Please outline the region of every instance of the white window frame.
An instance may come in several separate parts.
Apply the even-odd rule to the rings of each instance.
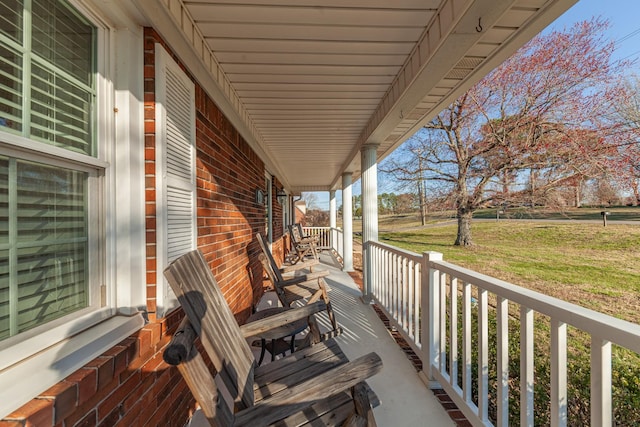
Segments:
[[[273,180],[272,176],[269,172],[265,172],[265,181],[266,189],[265,198],[266,196],[265,204],[267,231],[266,236],[267,240],[270,245],[273,243]]]
[[[291,211],[290,208],[290,196],[288,192],[284,191],[286,195],[285,201],[284,202],[281,206],[282,212],[282,234],[286,233],[287,229],[287,227],[289,224]]]
[[[106,205],[103,203],[105,179],[109,165],[106,158],[105,144],[100,144],[95,157],[57,147],[15,134],[4,132],[0,131],[0,155],[7,156],[89,173],[88,190],[88,211],[90,221],[87,226],[89,235],[88,259],[103,260],[105,255],[105,238],[104,234],[106,215],[98,211]],[[31,354],[84,329],[116,313],[101,297],[102,292],[101,287],[106,284],[105,280],[104,261],[89,264],[88,307],[1,341],[3,349],[0,353],[0,370],[23,358],[25,354]],[[98,61],[96,84],[96,92],[101,94],[95,106],[97,110],[96,114],[104,114],[109,102],[106,96],[107,83],[103,77],[106,60]],[[106,28],[89,15],[84,14],[97,28],[96,56],[103,59],[109,47]],[[97,130],[96,140],[106,141],[106,125]],[[4,354],[8,349],[14,356],[10,358]]]
[[[127,307],[117,307],[116,302],[121,300],[120,294],[140,294],[133,287],[144,287],[144,269],[139,269],[136,279],[134,269],[129,272],[129,282],[116,284],[116,278],[122,276],[117,267],[116,253],[121,245],[115,240],[119,214],[115,207],[116,192],[143,185],[144,171],[144,158],[140,157],[137,171],[131,170],[129,175],[115,177],[114,163],[116,156],[114,89],[113,80],[116,76],[114,61],[115,55],[114,39],[115,30],[82,0],[67,1],[97,28],[96,60],[97,64],[95,118],[98,123],[96,128],[97,158],[43,143],[0,129],[0,155],[12,157],[87,172],[90,176],[88,181],[89,237],[89,303],[88,307],[1,341],[0,346],[0,384],[12,384],[0,389],[0,419],[144,326],[144,317],[133,306],[140,302],[133,298],[124,298]],[[144,153],[143,121],[134,124],[128,123],[129,131],[138,142],[140,153]],[[142,28],[136,27],[138,35],[132,34],[127,41],[138,38],[140,43],[134,46],[120,46],[121,50],[137,49],[140,62],[139,71],[142,80]],[[144,201],[141,207],[130,211],[141,211],[141,216],[131,227],[144,226]],[[140,83],[140,100],[134,103],[139,109],[139,117],[143,117],[142,87]],[[145,191],[131,190],[131,194],[139,196]],[[122,310],[130,316],[115,316]],[[138,244],[144,252],[144,239]]]

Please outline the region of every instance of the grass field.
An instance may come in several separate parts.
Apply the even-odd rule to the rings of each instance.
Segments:
[[[640,225],[640,207],[616,207],[602,208],[598,207],[596,208],[571,208],[561,211],[539,208],[532,209],[528,208],[518,208],[506,209],[500,214],[500,218],[509,219],[546,219],[569,220],[602,220],[602,211],[609,212],[607,219],[613,221],[637,221]],[[496,209],[485,209],[477,212],[474,216],[476,218],[485,218],[496,219]]]
[[[408,224],[395,221],[397,231],[380,231],[380,241],[419,253],[428,250],[442,251],[445,260],[497,278],[640,324],[640,225],[626,225],[610,223],[606,228],[600,224],[568,222],[557,223],[494,221],[474,222],[472,228],[473,239],[476,245],[470,248],[453,247],[456,233],[455,224],[406,230]],[[381,221],[380,230],[391,228]]]
[[[542,208],[514,208],[503,210],[499,215],[499,219],[535,219],[558,220],[581,220],[602,221],[602,211],[608,212],[607,221],[637,221],[640,225],[640,206],[634,207],[588,208],[571,208],[561,211]],[[404,214],[400,215],[380,216],[379,225],[381,230],[394,230],[398,228],[414,227],[421,226],[418,214]],[[455,211],[434,211],[427,214],[427,224],[433,224],[448,220],[455,220]],[[474,212],[474,218],[481,219],[497,219],[497,209],[482,209]],[[360,223],[357,219],[354,223],[354,230],[359,230]]]
[[[571,216],[554,217],[549,213],[541,219],[566,219],[562,221],[525,221],[495,220],[495,211],[486,213],[485,219],[474,221],[472,231],[475,246],[466,248],[453,246],[457,230],[454,218],[446,216],[431,221],[426,227],[421,227],[417,218],[380,218],[380,241],[419,253],[430,250],[442,252],[445,260],[506,281],[589,308],[636,323],[640,323],[640,222],[623,223],[612,221],[604,228],[599,209],[575,211]],[[567,425],[576,426],[589,425],[589,387],[590,381],[589,336],[569,326],[567,339],[568,353],[567,403],[568,408]],[[612,377],[613,415],[616,425],[640,425],[640,355],[613,345]],[[550,343],[548,317],[536,316],[534,369],[535,373],[534,413],[537,425],[550,425],[549,385],[551,381],[548,351]],[[519,377],[519,323],[516,315],[510,322],[509,343],[510,376]],[[510,424],[518,424],[520,407],[518,398],[518,381],[510,384]],[[639,208],[623,208],[615,215],[626,221],[639,221]],[[490,351],[489,374],[491,391],[495,385],[496,372],[491,370],[497,361],[495,352]],[[496,339],[490,326],[489,342],[494,344]],[[475,370],[477,358],[474,354],[472,366]],[[490,400],[494,403],[498,396],[490,394]],[[599,221],[573,221],[568,218],[578,219]],[[490,350],[496,347],[490,343]]]

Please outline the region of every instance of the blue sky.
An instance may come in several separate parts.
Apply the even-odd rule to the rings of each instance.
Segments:
[[[567,28],[577,22],[590,19],[594,17],[601,17],[608,20],[610,24],[608,35],[616,44],[614,59],[636,60],[632,72],[640,74],[640,24],[640,0],[580,0],[572,7],[547,28],[560,30]],[[315,199],[313,207],[325,210],[329,210],[329,192],[315,192]],[[379,192],[392,192],[393,188],[383,182],[379,181]],[[360,180],[354,183],[353,194],[360,194]],[[341,192],[337,191],[337,206],[341,206]]]
[[[576,22],[588,19],[595,16],[599,16],[610,21],[610,28],[608,32],[612,40],[616,41],[616,49],[613,56],[617,59],[637,59],[640,55],[640,21],[638,17],[640,13],[640,2],[636,0],[581,0],[553,23],[548,27],[560,30],[571,25]],[[637,63],[634,67],[636,71],[640,70],[640,66]]]

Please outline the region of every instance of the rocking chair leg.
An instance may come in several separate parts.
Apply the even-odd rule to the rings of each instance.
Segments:
[[[353,412],[342,425],[342,427],[367,427],[367,420],[359,415],[354,413]]]
[[[367,389],[363,383],[360,383],[352,388],[352,393],[354,404],[356,414],[363,419],[367,427],[377,427],[373,414],[373,410],[371,406],[369,398]]]
[[[320,290],[322,293],[322,299],[326,304],[327,312],[334,332],[338,332],[339,328],[335,315],[332,308],[331,301],[330,301],[326,287],[323,282],[320,285]]]
[[[262,363],[265,355],[266,347],[266,341],[265,339],[261,339],[261,352],[258,364],[259,367]]]

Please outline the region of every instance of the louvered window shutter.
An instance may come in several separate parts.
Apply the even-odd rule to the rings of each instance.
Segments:
[[[179,304],[162,273],[168,264],[181,255],[196,247],[196,193],[195,168],[195,86],[161,46],[156,44],[156,130],[157,254],[157,316],[162,317]]]

